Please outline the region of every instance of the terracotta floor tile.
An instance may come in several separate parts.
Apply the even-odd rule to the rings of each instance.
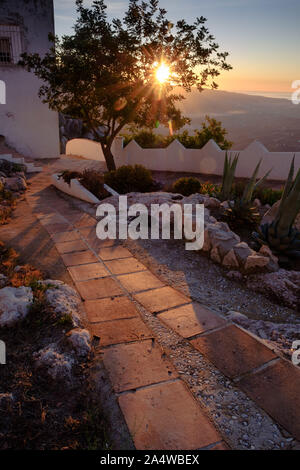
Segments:
[[[136,272],[146,270],[145,266],[139,262],[133,257],[129,258],[127,258],[108,261],[105,261],[105,264],[108,268],[113,274],[123,274]]]
[[[74,226],[77,227],[86,227],[95,226],[96,228],[97,221],[92,217],[87,214],[83,214],[80,219],[74,222]]]
[[[222,329],[208,334],[195,339],[191,340],[191,344],[205,356],[221,371],[228,377],[235,377],[245,373],[277,357],[272,351],[257,340],[233,324]]]
[[[164,285],[158,278],[148,271],[143,271],[141,272],[118,276],[118,279],[125,288],[131,293],[137,292],[145,290],[150,289],[161,287]]]
[[[239,381],[238,385],[261,407],[297,439],[300,440],[300,369],[287,361],[281,360],[260,371],[246,376]]]
[[[77,266],[67,268],[71,276],[74,281],[83,281],[91,279],[101,278],[104,277],[109,276],[109,274],[104,265],[99,262],[100,263],[94,263]]]
[[[87,300],[84,305],[88,318],[91,323],[95,323],[100,322],[125,318],[137,317],[138,313],[136,308],[133,302],[125,296],[120,297],[99,299],[97,300]]]
[[[49,211],[47,215],[40,218],[40,223],[45,226],[51,224],[67,224],[69,225],[67,220],[62,216],[54,212],[54,213]]]
[[[230,450],[230,449],[227,444],[223,441],[210,448],[210,450],[215,451],[217,451]]]
[[[69,231],[61,232],[54,234],[53,234],[51,238],[53,239],[55,243],[67,242],[71,241],[78,240],[81,238],[79,232],[72,230],[74,231]]]
[[[87,250],[86,251],[76,252],[75,253],[61,254],[62,259],[64,263],[67,267],[81,265],[95,262],[99,262],[97,258],[91,251]]]
[[[44,227],[48,232],[50,235],[55,234],[62,232],[72,231],[72,226],[68,224],[62,224],[58,223],[56,224],[49,224],[44,226]]]
[[[220,436],[208,418],[181,381],[174,381],[176,382],[157,385],[138,390],[134,393],[124,393],[119,398],[119,402],[137,450],[189,450],[198,449],[205,447],[221,440]]]
[[[87,245],[81,240],[75,240],[73,241],[61,243],[56,243],[56,247],[59,253],[63,254],[67,253],[78,252],[87,250]]]
[[[129,250],[121,246],[112,246],[108,247],[100,248],[98,254],[102,260],[110,260],[122,258],[127,258],[132,256],[132,255]]]
[[[104,322],[91,325],[92,332],[100,337],[100,346],[103,347],[110,345],[135,341],[137,341],[149,338],[153,336],[151,332],[145,324],[140,318],[133,318],[129,319],[124,319]]]
[[[164,322],[168,326],[174,330],[183,337],[187,338],[221,326],[225,325],[226,321],[208,309],[196,302],[169,310],[158,315],[158,318]]]
[[[170,287],[164,287],[150,291],[137,294],[134,295],[134,298],[140,303],[148,310],[153,313],[156,313],[160,311],[184,304],[189,302],[190,300],[182,294],[176,290]]]
[[[157,343],[151,340],[139,341],[141,342],[117,345],[105,350],[103,358],[105,366],[108,372],[115,391],[120,392],[176,378],[178,375],[170,362],[164,355],[162,350]]]
[[[100,240],[94,232],[95,232],[94,228],[92,228],[92,232],[87,234],[84,233],[83,230],[90,230],[90,228],[83,228],[85,229],[80,229],[80,232],[84,239],[87,243],[89,246],[91,248],[96,252],[98,253],[100,249],[113,246],[117,246],[118,245],[118,241],[114,240]]]
[[[120,295],[124,293],[119,286],[113,279],[109,278],[101,278],[103,279],[98,279],[81,282],[76,282],[76,286],[81,296],[85,300],[90,300]]]

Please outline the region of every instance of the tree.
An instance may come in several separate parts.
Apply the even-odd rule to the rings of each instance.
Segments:
[[[109,171],[115,168],[111,147],[114,139],[126,124],[141,125],[154,128],[157,122],[164,124],[173,119],[175,127],[187,122],[175,105],[184,97],[175,91],[181,86],[188,93],[195,86],[201,92],[205,86],[218,87],[214,80],[222,70],[228,70],[232,67],[226,63],[228,53],[219,51],[219,47],[205,25],[206,19],[201,16],[191,25],[180,19],[174,26],[167,18],[167,11],[159,7],[158,0],[143,1],[139,0],[129,0],[128,9],[123,20],[115,19],[109,22],[106,13],[106,6],[103,0],[94,1],[90,7],[83,7],[83,0],[76,0],[78,17],[74,27],[74,34],[60,38],[49,36],[54,45],[45,56],[41,57],[37,54],[23,54],[21,63],[27,70],[32,71],[44,82],[40,89],[39,94],[43,101],[52,109],[66,114],[73,118],[81,119],[101,145]],[[164,63],[171,73],[161,84],[157,78],[157,68]]]
[[[226,139],[227,131],[222,125],[221,121],[217,121],[217,120],[206,115],[205,120],[202,124],[202,130],[195,130],[195,139],[197,143],[197,148],[202,148],[208,141],[212,139],[219,145],[221,149],[226,150],[231,149],[233,142]]]
[[[194,129],[194,135],[190,135],[188,130],[167,136],[155,133],[151,130],[145,128],[139,129],[135,128],[129,130],[132,132],[123,134],[125,146],[132,140],[134,140],[143,148],[165,148],[176,139],[186,148],[201,149],[208,141],[212,139],[219,145],[221,149],[226,150],[230,149],[234,143],[226,139],[227,131],[222,125],[221,121],[219,121],[206,115],[205,120],[202,124],[202,128],[200,130]]]

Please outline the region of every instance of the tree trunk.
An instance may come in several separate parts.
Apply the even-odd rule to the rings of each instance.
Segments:
[[[113,155],[111,151],[111,147],[106,144],[103,144],[101,143],[102,150],[106,161],[107,167],[109,171],[116,170],[116,166],[115,164]]]

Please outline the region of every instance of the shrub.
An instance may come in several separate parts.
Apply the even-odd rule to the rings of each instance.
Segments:
[[[152,190],[154,184],[151,171],[147,169],[141,165],[135,165],[133,166],[129,165],[125,165],[120,167],[116,170],[109,172],[104,175],[104,180],[106,184],[107,184],[121,194],[125,194],[131,192],[147,192]]]
[[[150,130],[141,130],[141,131],[137,133],[132,135],[128,134],[123,135],[124,139],[124,146],[126,146],[130,141],[134,139],[142,148],[156,148],[164,146],[163,140],[163,136],[158,135],[154,134],[154,132]]]
[[[59,174],[58,177],[60,179],[62,178],[64,181],[65,182],[70,185],[71,180],[74,179],[79,179],[82,175],[82,173],[75,171],[65,170]]]
[[[281,199],[283,190],[275,190],[274,189],[263,186],[255,189],[253,193],[253,199],[258,198],[263,205],[268,204],[272,206],[274,203]],[[242,197],[245,187],[247,183],[246,181],[240,181],[233,184],[233,196],[234,200],[239,199]]]
[[[274,190],[271,188],[264,187],[257,189],[254,193],[254,197],[259,199],[263,205],[268,204],[272,206],[274,203],[281,199],[283,192],[283,190]]]
[[[220,185],[208,182],[206,182],[201,184],[200,193],[201,194],[207,194],[211,197],[218,197],[218,196],[220,192]]]
[[[16,201],[14,197],[12,192],[4,189],[4,186],[2,182],[0,182],[0,225],[3,225],[8,223],[10,219],[12,212],[16,205]]]
[[[82,172],[72,171],[66,170],[59,174],[58,177],[63,179],[69,186],[72,179],[78,179],[82,185],[99,199],[103,199],[109,196],[109,193],[105,190],[104,186],[104,178],[102,173],[98,171],[86,169]]]
[[[13,173],[20,172],[25,172],[26,168],[25,165],[14,163],[0,158],[0,171],[4,172],[7,176],[9,176]]]
[[[108,193],[104,187],[104,178],[102,173],[92,170],[84,170],[80,178],[80,183],[87,189],[92,193],[99,199],[101,200],[109,196],[110,194]]]
[[[201,188],[201,184],[199,180],[197,178],[191,177],[181,177],[183,178],[179,178],[176,182],[175,181],[172,187],[173,192],[179,193],[183,195],[184,196],[188,196],[199,192]]]

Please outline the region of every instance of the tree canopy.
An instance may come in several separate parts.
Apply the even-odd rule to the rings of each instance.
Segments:
[[[221,149],[226,150],[230,149],[233,143],[226,138],[228,132],[222,125],[221,121],[219,121],[206,115],[200,130],[196,129],[195,128],[193,136],[186,130],[180,133],[174,133],[168,136],[159,134],[145,128],[139,129],[134,129],[130,132],[121,134],[124,138],[125,146],[132,140],[134,140],[143,148],[166,148],[173,140],[177,139],[186,148],[201,149],[208,142],[212,139],[218,144]]]
[[[32,71],[44,82],[40,89],[40,97],[52,109],[82,120],[87,128],[93,133],[95,140],[101,143],[107,165],[110,170],[115,168],[111,147],[113,140],[127,124],[153,128],[158,122],[165,125],[171,120],[174,130],[178,129],[189,121],[175,105],[184,98],[178,89],[188,92],[195,87],[201,92],[205,87],[217,88],[216,79],[222,70],[228,70],[232,67],[227,62],[228,53],[220,51],[214,37],[206,27],[206,19],[201,16],[189,25],[184,19],[173,23],[168,19],[166,10],[159,7],[159,0],[142,1],[138,0],[129,0],[128,8],[123,20],[118,19],[108,20],[104,0],[95,0],[90,7],[85,7],[82,0],[76,0],[78,17],[74,26],[74,33],[61,38],[50,36],[53,46],[45,56],[41,57],[37,54],[23,54],[21,63],[27,70]],[[157,79],[157,69],[162,63],[167,65],[170,74],[162,84]]]

